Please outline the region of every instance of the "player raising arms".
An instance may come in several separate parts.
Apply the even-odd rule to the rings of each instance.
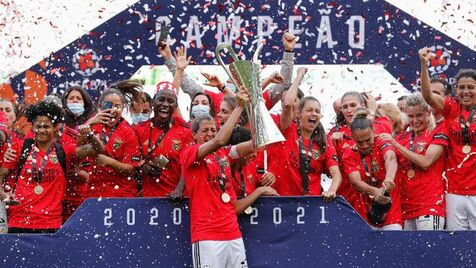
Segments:
[[[454,230],[476,230],[476,168],[476,156],[476,120],[475,116],[476,108],[476,70],[472,69],[460,70],[456,76],[455,97],[448,96],[444,99],[431,91],[428,69],[428,62],[431,57],[430,49],[426,47],[419,50],[419,55],[421,62],[421,72],[422,94],[426,102],[435,109],[435,112],[442,114],[445,119],[448,128],[449,138],[448,162],[446,166],[447,192],[446,198],[447,214],[447,229]]]
[[[261,195],[278,195],[273,188],[266,186],[260,187],[245,198],[238,200],[232,186],[232,177],[230,167],[230,159],[237,159],[253,152],[251,140],[226,149],[222,148],[227,142],[246,104],[249,100],[249,95],[242,89],[237,95],[238,105],[217,134],[216,131],[216,123],[210,115],[202,115],[195,119],[192,124],[193,136],[196,144],[184,149],[181,154],[182,172],[185,179],[186,188],[190,196],[191,233],[194,267],[247,267],[246,255],[242,237],[237,221],[237,215],[245,210]]]

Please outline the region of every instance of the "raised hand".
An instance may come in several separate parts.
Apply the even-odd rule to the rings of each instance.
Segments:
[[[272,75],[268,77],[268,78],[271,84],[272,83],[279,84],[283,83],[284,79],[279,72],[275,71]]]
[[[214,87],[221,89],[222,89],[224,85],[219,78],[215,75],[208,74],[203,72],[200,73],[208,80],[208,82],[203,84]]]
[[[293,51],[297,41],[295,35],[286,31],[283,35],[282,39],[284,48],[287,51]]]
[[[244,87],[240,87],[240,90],[236,95],[237,102],[240,107],[244,107],[249,103],[250,99],[249,93],[248,93]]]
[[[159,52],[162,57],[166,60],[170,59],[172,57],[172,53],[170,47],[167,43],[166,41],[162,41],[159,45]]]
[[[187,59],[187,49],[182,46],[174,54],[175,56],[177,69],[185,70],[186,66],[187,67],[191,60],[191,56],[190,55]]]
[[[305,75],[308,71],[308,68],[304,67],[299,67],[301,68],[298,68],[297,72],[297,76],[301,78],[305,76]]]
[[[423,48],[422,48],[418,51],[419,57],[422,63],[427,64],[428,62],[432,57],[433,56],[430,49],[431,48],[425,47]]]

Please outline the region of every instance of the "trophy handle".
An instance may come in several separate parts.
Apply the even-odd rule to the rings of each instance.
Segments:
[[[231,73],[225,65],[220,55],[220,52],[226,49],[229,53],[233,59],[234,61],[238,61],[237,55],[235,53],[232,48],[230,44],[226,43],[222,43],[218,44],[215,50],[215,57],[220,65],[224,68],[226,72],[229,76],[232,81],[237,85],[238,85],[233,77]]]

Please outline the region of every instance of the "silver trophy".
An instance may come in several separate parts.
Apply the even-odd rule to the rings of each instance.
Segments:
[[[270,115],[262,96],[260,72],[260,63],[257,59],[262,48],[262,43],[257,49],[253,57],[253,62],[243,60],[239,60],[231,47],[228,43],[221,43],[216,47],[215,54],[216,58],[219,63],[225,70],[234,84],[238,87],[242,86],[250,93],[251,101],[246,110],[250,121],[254,148],[258,149],[273,143],[284,141],[285,139]],[[229,64],[228,69],[225,65],[219,53],[226,50],[231,55],[233,62]]]

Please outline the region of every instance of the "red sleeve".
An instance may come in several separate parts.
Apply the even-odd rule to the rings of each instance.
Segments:
[[[328,169],[333,166],[337,166],[338,164],[338,160],[336,150],[333,144],[331,143],[327,143],[325,155],[326,161],[326,165]]]
[[[2,167],[10,170],[15,170],[18,168],[21,152],[21,151],[23,144],[23,140],[17,139],[12,141],[12,149],[16,151],[16,157],[14,161],[8,162],[4,161],[2,165]]]
[[[431,144],[441,145],[445,147],[448,147],[449,143],[449,133],[447,129],[446,124],[445,122],[441,122],[433,131],[433,135],[432,139]]]
[[[124,153],[122,159],[118,160],[119,161],[123,163],[129,164],[135,167],[138,167],[141,158],[141,154],[139,146],[138,138],[132,128],[128,128],[129,131],[124,132],[126,140],[125,144]]]
[[[355,171],[360,172],[361,167],[360,166],[360,158],[357,152],[350,148],[346,148],[343,154],[342,160],[344,167],[344,172],[347,176],[351,173]]]
[[[451,96],[447,96],[444,100],[444,107],[441,113],[442,114],[444,118],[446,118],[450,115],[455,104],[457,105],[457,104],[456,100],[452,97]]]
[[[380,152],[383,157],[387,151],[391,151],[395,152],[395,150],[394,146],[387,142],[380,139],[381,138],[376,137],[376,138],[375,142],[379,149]]]
[[[375,134],[387,133],[390,134],[392,133],[392,125],[390,121],[387,117],[383,116],[384,117],[377,118],[374,120],[372,124],[375,132]]]
[[[199,163],[196,159],[196,158],[200,144],[195,144],[193,145],[188,147],[183,150],[180,155],[180,162],[182,165],[182,170],[187,169],[188,169],[194,165],[198,165]]]
[[[273,106],[270,99],[269,92],[267,89],[266,91],[262,93],[262,96],[265,102],[266,108],[269,110],[273,108]]]
[[[66,157],[66,162],[68,167],[72,166],[74,164],[73,161],[78,158],[76,158],[76,152],[77,144],[75,143],[70,143],[66,144],[62,144]]]

